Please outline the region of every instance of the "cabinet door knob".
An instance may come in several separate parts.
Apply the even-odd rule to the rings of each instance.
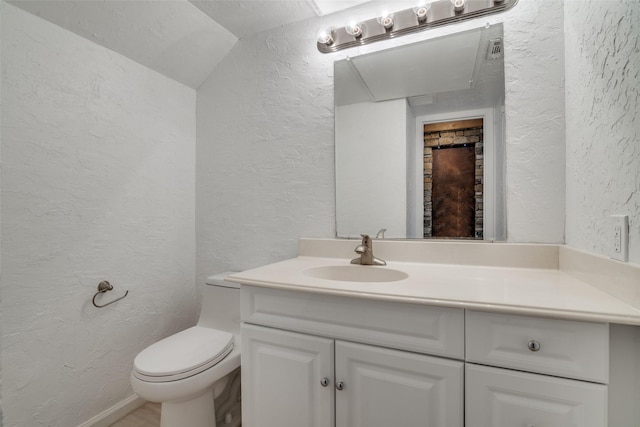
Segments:
[[[540,343],[535,340],[530,340],[528,343],[528,349],[531,351],[536,352],[540,350],[541,348],[541,347]]]
[[[344,388],[344,382],[342,381],[340,381],[336,383],[336,389],[339,390],[343,390]]]
[[[320,382],[320,383],[323,387],[327,387],[328,386],[330,382],[328,378],[322,378]]]

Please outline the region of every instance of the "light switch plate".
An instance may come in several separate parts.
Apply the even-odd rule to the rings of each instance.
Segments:
[[[629,226],[628,215],[611,215],[611,236],[612,244],[611,257],[619,261],[628,262]]]

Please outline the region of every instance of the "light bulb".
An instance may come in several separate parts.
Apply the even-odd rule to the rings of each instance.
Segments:
[[[430,4],[428,3],[422,3],[418,4],[413,10],[419,23],[423,23],[427,21],[428,13],[430,8]]]
[[[332,31],[329,29],[323,29],[318,33],[317,42],[321,44],[330,45],[334,42],[334,39],[332,35]]]
[[[466,3],[465,0],[451,0],[452,6],[453,4],[454,11],[458,13],[464,11]]]
[[[393,14],[388,13],[387,11],[383,11],[379,16],[377,19],[378,23],[380,23],[385,29],[386,30],[390,30],[393,26],[394,25]]]
[[[360,23],[354,21],[350,23],[345,26],[345,31],[349,34],[357,38],[361,37],[363,35],[363,31],[362,26]]]

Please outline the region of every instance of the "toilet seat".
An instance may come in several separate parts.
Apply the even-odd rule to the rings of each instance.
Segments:
[[[199,326],[195,326],[163,339],[153,344],[138,354],[134,361],[134,376],[143,381],[154,382],[168,382],[183,379],[198,374],[215,365],[225,358],[231,351],[234,345],[233,334],[223,331]]]

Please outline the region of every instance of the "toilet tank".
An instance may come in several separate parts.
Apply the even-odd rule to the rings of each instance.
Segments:
[[[203,287],[203,294],[202,303],[198,325],[221,330],[238,334],[240,333],[240,284],[225,281],[224,278],[234,272],[225,272],[208,277]]]

